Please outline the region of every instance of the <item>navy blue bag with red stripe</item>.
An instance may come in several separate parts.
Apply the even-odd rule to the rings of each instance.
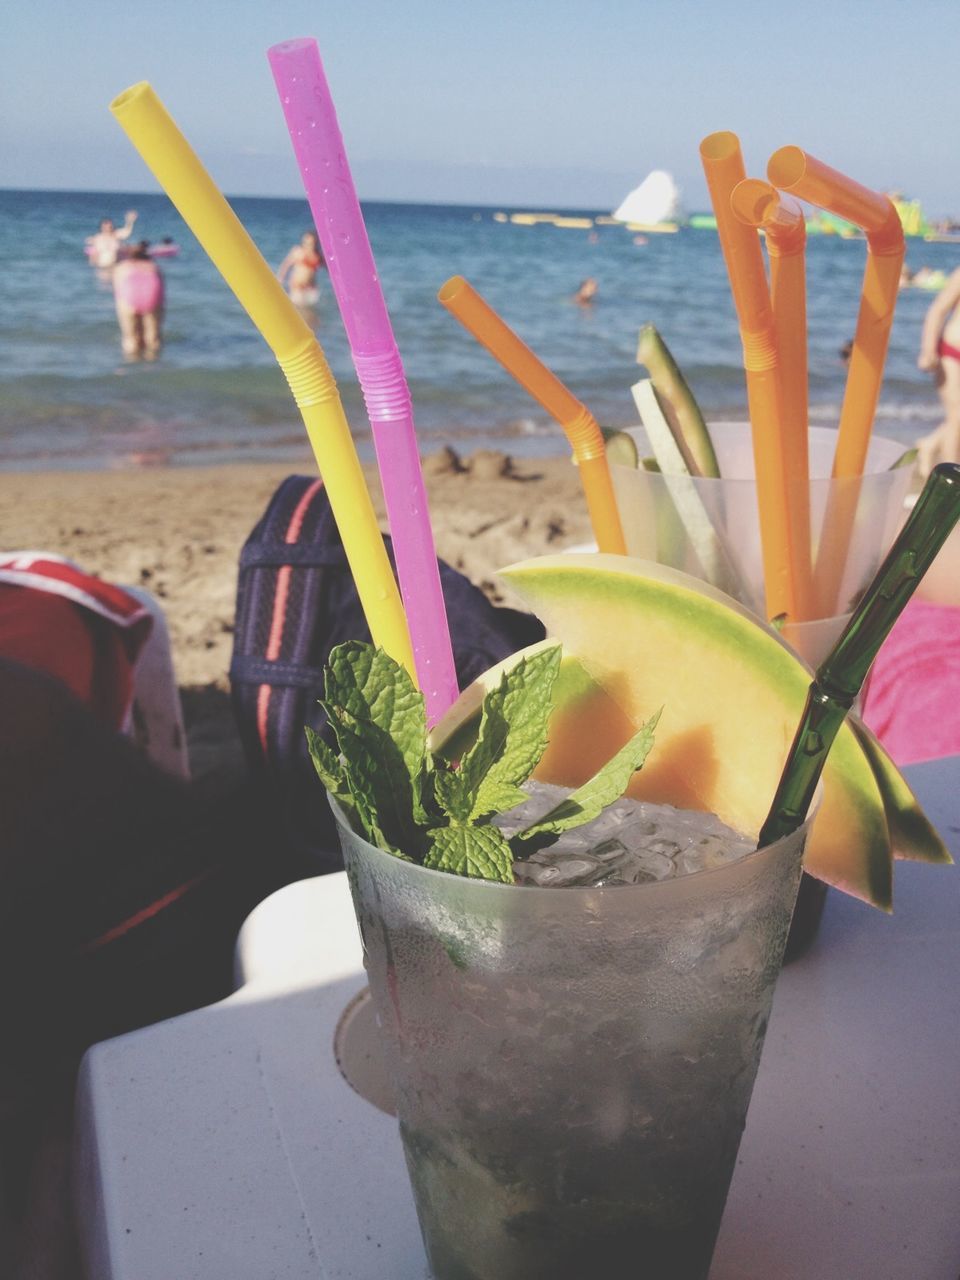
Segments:
[[[249,767],[266,783],[274,829],[287,855],[299,859],[303,875],[339,869],[342,865],[332,817],[306,748],[304,724],[323,732],[326,718],[317,701],[323,690],[322,671],[331,649],[342,641],[371,639],[322,482],[307,476],[290,476],[280,485],[243,548],[240,559],[233,655],[230,672],[232,700]],[[440,572],[460,688],[496,662],[545,636],[542,624],[529,614],[493,606],[468,579],[440,560]]]

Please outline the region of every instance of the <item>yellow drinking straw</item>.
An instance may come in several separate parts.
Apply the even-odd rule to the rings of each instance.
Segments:
[[[863,473],[879,396],[905,252],[904,228],[890,198],[869,190],[793,145],[778,149],[768,162],[768,178],[775,186],[855,223],[863,230],[869,243],[858,318],[842,407],[833,470],[834,478],[852,481],[836,488],[828,508],[818,554],[816,573],[821,612],[826,615],[844,607],[838,596],[859,494],[859,478]]]
[[[746,226],[763,229],[769,262],[771,304],[779,358],[782,405],[784,463],[788,478],[789,519],[804,557],[804,575],[810,575],[809,557],[811,545],[809,492],[807,327],[805,269],[806,225],[800,205],[789,197],[781,196],[769,182],[747,178],[736,185],[730,200],[735,214]]]
[[[463,277],[455,275],[440,288],[438,299],[489,352],[562,427],[572,448],[577,463],[595,538],[601,552],[627,554],[601,430],[592,414],[537,357]]]
[[[319,343],[151,86],[144,81],[126,90],[111,103],[111,111],[273,351],[300,410],[328,495],[373,640],[416,677],[406,618],[334,379]]]
[[[737,135],[724,131],[707,136],[700,144],[701,157],[716,218],[722,252],[726,263],[741,335],[752,433],[768,618],[786,615],[791,622],[812,617],[812,602],[807,560],[810,545],[803,546],[788,513],[798,504],[791,494],[791,483],[784,454],[784,425],[777,342],[761,248],[756,230],[743,224],[731,209],[731,193],[746,176]]]

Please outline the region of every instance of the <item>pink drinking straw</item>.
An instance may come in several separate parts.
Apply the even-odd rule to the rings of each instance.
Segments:
[[[418,679],[425,697],[428,720],[432,724],[448,709],[459,693],[414,426],[412,402],[378,276],[316,40],[298,39],[273,46],[268,55],[293,147],[346,331],[372,430],[394,550],[400,589],[406,611]]]

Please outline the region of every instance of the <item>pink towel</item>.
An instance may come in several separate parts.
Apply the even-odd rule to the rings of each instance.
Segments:
[[[936,605],[914,599],[907,606],[882,647],[872,671],[864,703],[863,719],[879,738],[899,766],[960,753],[960,608]]]

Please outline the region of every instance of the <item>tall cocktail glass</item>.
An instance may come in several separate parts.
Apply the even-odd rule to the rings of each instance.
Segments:
[[[435,1280],[702,1280],[707,1275],[748,1106],[798,883],[805,830],[720,868],[655,883],[599,888],[548,888],[490,883],[432,871],[382,852],[352,832],[338,815],[341,839],[425,1245]]]

